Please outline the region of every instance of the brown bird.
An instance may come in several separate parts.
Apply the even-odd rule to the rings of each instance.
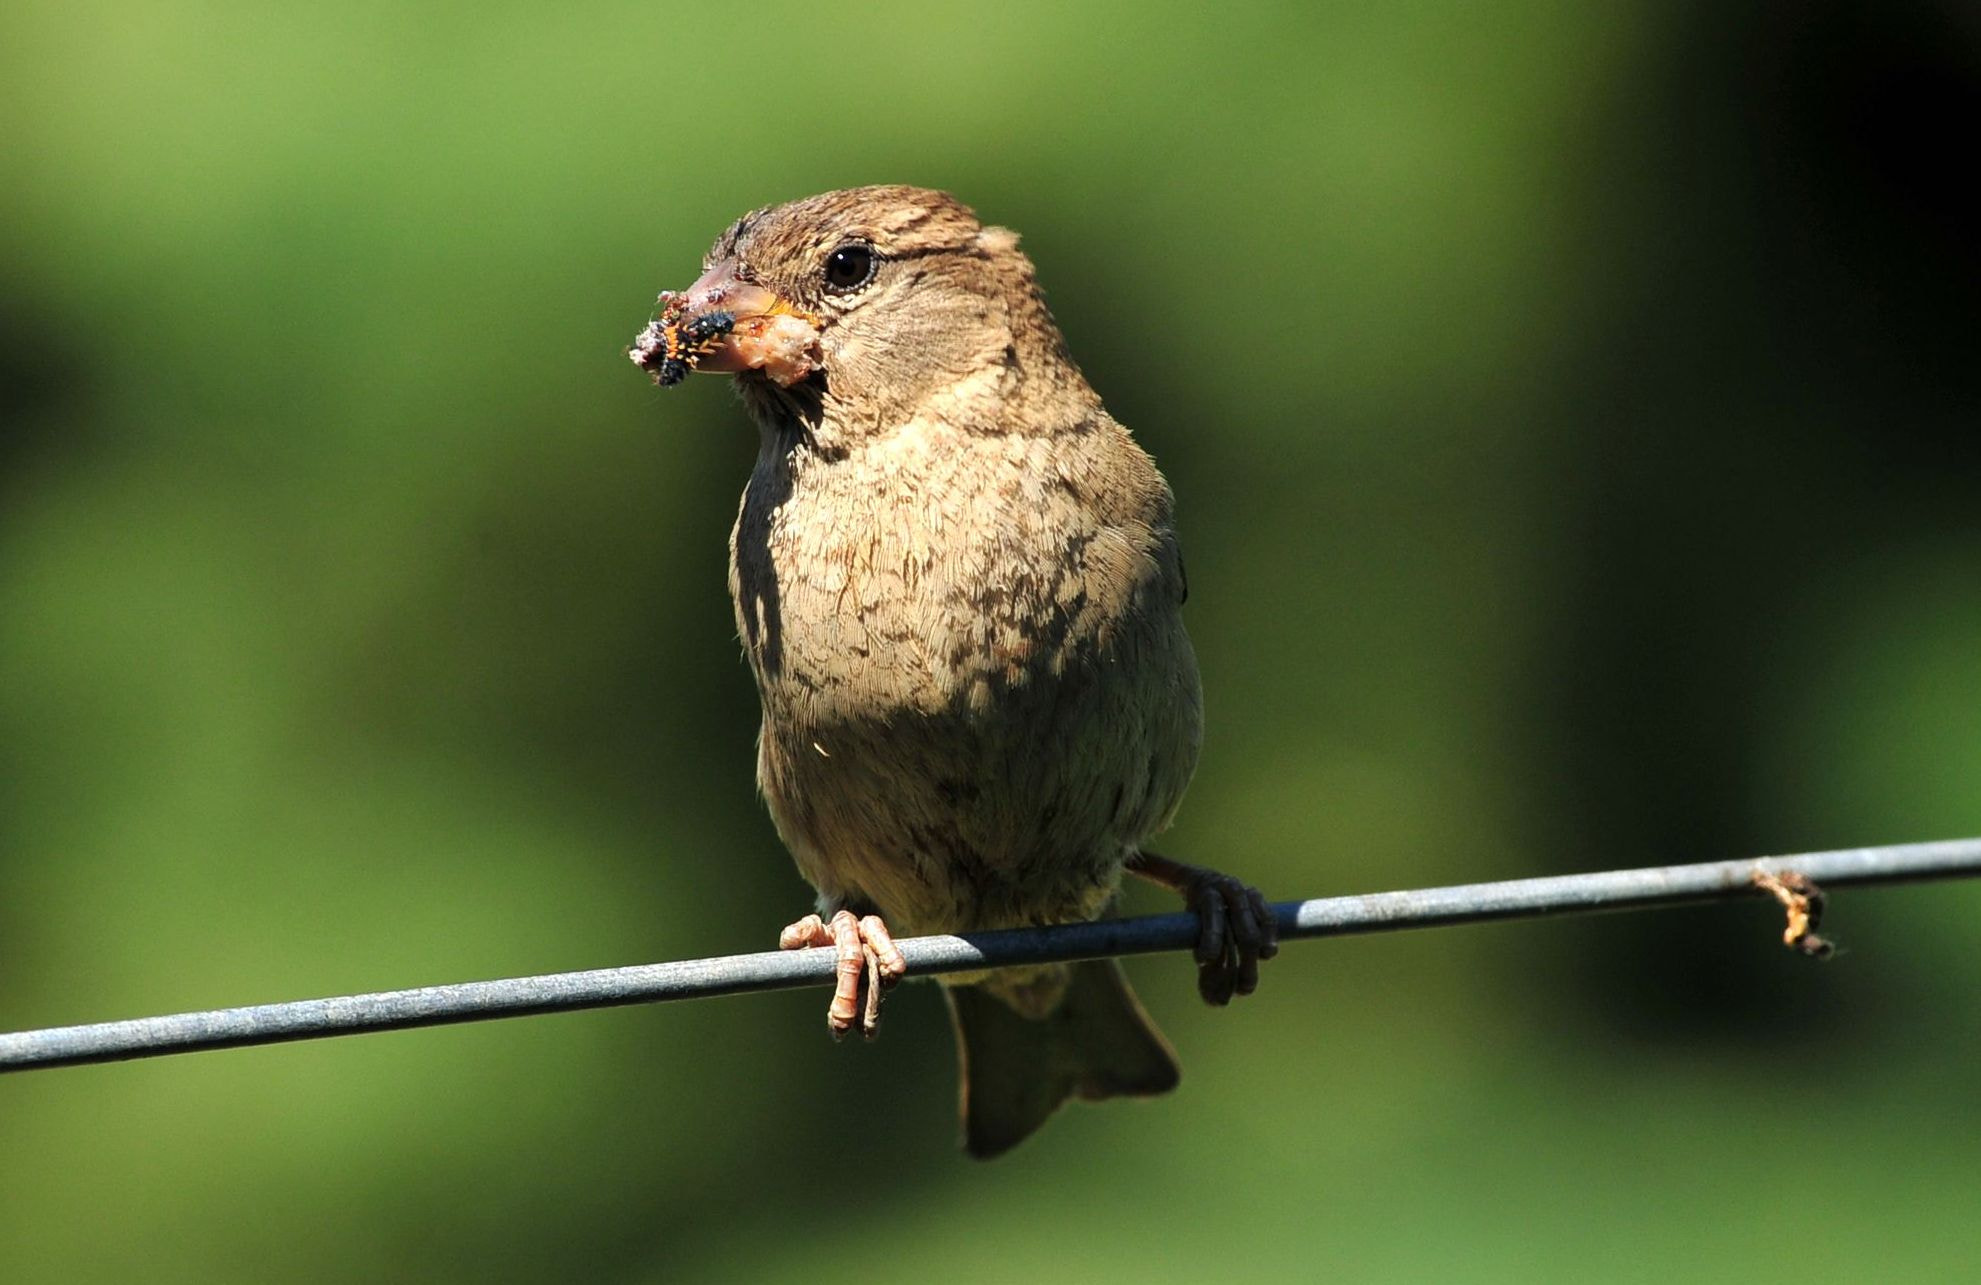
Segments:
[[[1167,483],[1075,367],[1013,232],[986,226],[949,194],[898,185],[837,191],[746,214],[716,240],[693,287],[671,295],[630,354],[662,384],[695,369],[733,373],[762,442],[731,539],[731,595],[763,708],[757,777],[778,831],[818,895],[816,912],[783,929],[781,947],[835,949],[840,967],[827,1019],[833,1032],[874,1032],[881,995],[907,967],[892,937],[1095,919],[1110,906],[1124,868],[1182,893],[1201,919],[1199,992],[1214,1005],[1255,989],[1259,961],[1275,954],[1275,921],[1260,893],[1235,879],[1149,853],[1142,845],[1170,822],[1199,757],[1201,701],[1197,664],[1179,612],[1187,592]],[[964,1138],[973,1155],[994,1156],[1028,1136],[1066,1099],[1164,1093],[1179,1081],[1175,1058],[1111,960],[943,977],[962,1057]]]

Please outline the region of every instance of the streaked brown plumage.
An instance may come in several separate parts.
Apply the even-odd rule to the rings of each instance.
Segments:
[[[1274,943],[1263,899],[1240,883],[1140,851],[1173,816],[1199,755],[1201,708],[1196,662],[1180,614],[1185,588],[1167,483],[1074,366],[1012,233],[985,226],[948,194],[892,185],[835,192],[748,214],[716,240],[697,286],[670,299],[667,319],[711,317],[736,329],[702,368],[733,371],[762,441],[732,537],[731,593],[763,708],[758,779],[779,831],[819,898],[819,913],[785,930],[785,946],[833,945],[845,970],[829,1016],[835,1029],[872,1029],[881,992],[900,972],[890,937],[1090,919],[1104,912],[1126,867],[1184,891],[1207,921],[1199,986],[1213,1003],[1250,990]],[[992,1155],[1021,1140],[1067,1096],[1162,1093],[1177,1081],[1175,1062],[1111,961],[945,978],[965,1061],[965,1132],[972,1152]],[[643,338],[642,354],[677,350]]]

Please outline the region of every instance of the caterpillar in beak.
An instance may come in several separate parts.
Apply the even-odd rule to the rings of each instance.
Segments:
[[[679,383],[710,353],[716,350],[735,327],[735,315],[726,311],[713,311],[681,321],[682,301],[679,296],[663,295],[663,311],[641,332],[628,352],[632,361],[650,373],[658,386],[667,387]]]

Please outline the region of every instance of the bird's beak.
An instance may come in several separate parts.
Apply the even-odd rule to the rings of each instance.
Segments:
[[[735,326],[747,330],[761,319],[794,312],[775,292],[762,286],[739,280],[733,263],[725,261],[706,272],[681,295],[682,309],[680,323],[687,326],[721,313],[729,314]],[[714,373],[733,373],[752,368],[733,328],[721,338],[720,343],[694,364],[697,370]]]
[[[819,368],[818,322],[770,289],[741,279],[732,262],[724,261],[709,270],[685,291],[661,296],[662,311],[635,342],[629,356],[663,385],[676,383],[691,371],[728,374],[760,369],[781,385],[789,386]]]

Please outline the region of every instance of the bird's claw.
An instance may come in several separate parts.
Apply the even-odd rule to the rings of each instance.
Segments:
[[[789,950],[831,946],[837,953],[834,994],[828,1010],[828,1026],[835,1040],[841,1038],[857,1024],[864,1039],[876,1036],[883,994],[906,975],[907,963],[883,921],[876,915],[858,916],[842,908],[828,921],[813,913],[785,927],[779,935],[779,948]]]
[[[1198,872],[1180,889],[1190,910],[1198,915],[1202,929],[1194,955],[1199,965],[1198,986],[1203,1000],[1215,1006],[1226,1006],[1235,995],[1249,995],[1257,989],[1260,962],[1277,954],[1277,919],[1262,893],[1233,876],[1207,870]]]
[[[1199,966],[1199,990],[1203,1000],[1215,1006],[1227,1005],[1235,995],[1249,995],[1258,988],[1259,962],[1277,955],[1278,920],[1262,893],[1234,877],[1216,871],[1175,861],[1146,850],[1131,854],[1125,869],[1183,895],[1187,908],[1199,917],[1200,933],[1195,953]]]

